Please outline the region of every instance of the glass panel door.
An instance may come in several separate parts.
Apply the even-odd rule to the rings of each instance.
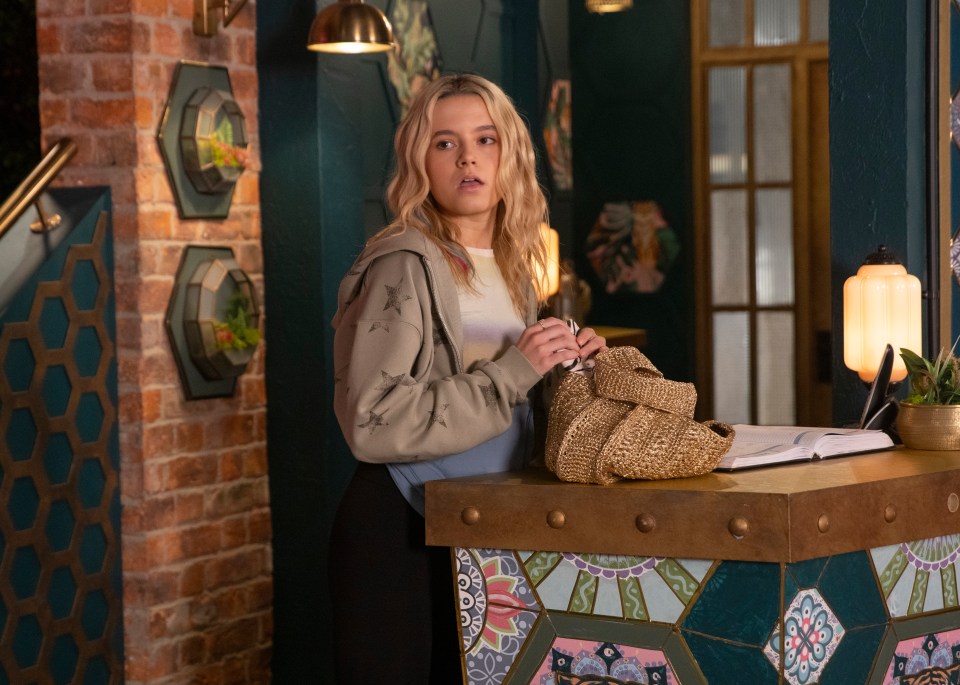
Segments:
[[[698,260],[698,323],[708,334],[698,336],[698,381],[703,413],[731,423],[792,424],[812,418],[813,395],[808,382],[815,331],[810,312],[830,305],[812,299],[823,295],[810,287],[811,269],[798,270],[798,264],[809,265],[812,245],[823,245],[827,225],[812,226],[813,205],[824,181],[815,178],[824,145],[809,138],[818,129],[809,123],[825,105],[828,96],[822,80],[809,75],[827,60],[826,32],[827,0],[694,0],[693,100],[698,242],[706,253]],[[821,234],[811,241],[811,230]]]

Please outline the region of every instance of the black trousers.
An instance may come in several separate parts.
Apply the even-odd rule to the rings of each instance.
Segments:
[[[332,530],[330,566],[337,685],[357,683],[389,683],[393,685],[458,685],[463,682],[456,629],[458,618],[454,592],[449,548],[425,546],[424,520],[403,498],[384,465],[360,463],[339,507]]]

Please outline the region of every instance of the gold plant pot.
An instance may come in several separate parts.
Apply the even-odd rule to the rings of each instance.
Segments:
[[[910,448],[924,450],[960,450],[960,405],[919,405],[901,401],[896,421],[897,429],[904,445]]]

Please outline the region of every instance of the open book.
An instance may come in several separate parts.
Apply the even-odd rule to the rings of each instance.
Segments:
[[[889,448],[895,444],[884,431],[838,428],[781,426],[759,426],[738,424],[734,426],[736,432],[733,444],[718,466],[718,470],[734,470],[772,464],[819,459]]]

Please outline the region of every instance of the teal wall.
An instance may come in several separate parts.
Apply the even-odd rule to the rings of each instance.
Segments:
[[[257,3],[264,270],[265,275],[269,470],[274,528],[275,615],[274,680],[278,682],[333,682],[326,666],[330,630],[326,578],[328,532],[332,516],[354,464],[332,415],[331,327],[338,283],[367,236],[385,221],[382,197],[396,115],[380,57],[318,56],[304,49],[306,33],[317,7],[309,0],[277,0]],[[551,206],[566,255],[577,255],[603,201],[656,199],[684,246],[663,290],[656,295],[607,297],[597,292],[592,321],[648,328],[651,355],[671,379],[692,379],[694,340],[692,204],[689,139],[689,13],[685,4],[669,0],[643,0],[628,13],[606,17],[587,15],[580,0],[546,0],[538,11],[535,0],[488,0],[484,3],[432,0],[430,4],[445,70],[473,70],[500,82],[517,102],[539,140],[539,121],[550,78],[573,78],[575,193],[551,193]],[[923,4],[893,0],[833,0],[831,7],[831,124],[832,280],[834,289],[835,419],[856,418],[864,391],[842,365],[839,292],[843,281],[880,242],[890,245],[919,277],[923,268],[923,42]],[[577,270],[589,275],[582,259]]]
[[[627,12],[607,15],[588,14],[581,0],[568,0],[572,89],[574,179],[572,248],[578,273],[591,285],[594,304],[588,322],[642,328],[648,332],[645,352],[669,379],[694,381],[694,331],[692,201],[690,136],[690,101],[689,10],[687,3],[670,0],[643,0]],[[681,243],[681,254],[667,272],[663,287],[655,294],[606,294],[584,258],[584,242],[604,202],[656,200]]]
[[[866,392],[856,375],[844,367],[842,359],[842,286],[847,277],[854,275],[865,257],[883,243],[896,253],[908,271],[924,281],[925,181],[925,2],[832,0],[830,14],[831,277],[834,354],[833,399],[835,424],[857,421]]]
[[[383,193],[391,161],[391,142],[397,116],[382,57],[318,55],[305,50],[306,34],[317,7],[309,0],[277,0],[257,3],[260,133],[263,164],[261,184],[267,351],[268,453],[274,540],[274,682],[333,682],[326,664],[331,631],[327,590],[328,536],[333,513],[355,465],[332,414],[332,318],[335,311],[337,286],[367,237],[386,222]],[[537,5],[533,0],[507,0],[465,4],[456,0],[433,0],[430,5],[445,69],[476,71],[502,84],[531,122],[538,119]],[[385,10],[385,2],[371,2]]]

